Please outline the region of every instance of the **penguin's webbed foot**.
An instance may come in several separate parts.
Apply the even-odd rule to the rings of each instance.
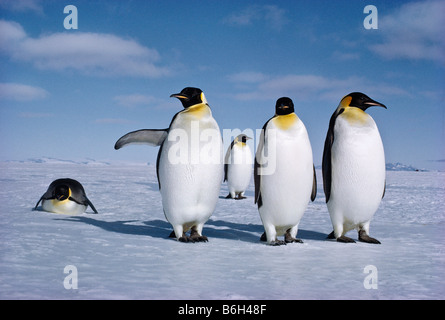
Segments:
[[[359,241],[367,243],[377,244],[381,244],[381,242],[374,238],[373,238],[366,234],[367,233],[363,230],[360,230],[358,233]]]
[[[304,242],[300,239],[299,239],[292,237],[290,233],[288,232],[286,232],[284,237],[285,237],[284,239],[285,243],[302,243]]]
[[[286,242],[283,240],[276,240],[272,241],[268,244],[271,246],[277,246],[286,245]]]
[[[246,197],[241,195],[241,194],[237,194],[239,195],[234,199],[236,200],[240,200],[248,198]]]
[[[347,237],[343,235],[344,236],[341,236],[336,239],[338,241],[336,242],[349,243],[356,243],[355,240],[354,240],[351,238]]]
[[[208,238],[205,236],[201,235],[193,228],[192,228],[190,233],[190,237],[189,238],[191,242],[208,242]]]
[[[189,242],[193,243],[198,242],[208,242],[208,238],[205,236],[198,236],[200,235],[194,236],[187,236],[185,235],[179,238],[178,237],[178,241],[186,243]]]
[[[327,237],[326,239],[332,240],[336,239],[337,243],[338,242],[347,243],[356,243],[354,242],[356,241],[351,238],[344,236],[344,235],[337,238],[335,236],[335,234],[333,230]]]

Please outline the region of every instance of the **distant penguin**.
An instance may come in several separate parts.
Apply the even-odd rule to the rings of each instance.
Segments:
[[[244,134],[240,134],[233,140],[226,153],[224,165],[224,181],[227,181],[229,191],[229,195],[225,198],[241,199],[245,199],[244,193],[250,182],[252,175],[253,160],[251,150],[246,141],[251,138]]]
[[[359,241],[379,244],[379,240],[369,237],[369,226],[372,218],[377,210],[385,192],[385,161],[383,144],[376,124],[372,117],[365,112],[367,108],[374,106],[386,108],[386,106],[373,100],[363,93],[353,92],[344,97],[331,117],[324,147],[322,167],[324,192],[334,231],[327,237],[341,242],[356,242],[344,234],[353,229],[357,229]]]
[[[176,238],[182,242],[205,242],[209,240],[201,234],[205,223],[210,217],[215,209],[218,199],[223,176],[223,146],[219,126],[215,120],[202,90],[198,88],[186,87],[179,93],[170,95],[179,99],[185,109],[174,115],[169,128],[160,130],[146,129],[128,133],[119,139],[115,145],[115,149],[119,149],[125,145],[135,143],[143,143],[155,146],[160,146],[157,159],[157,175],[165,217],[173,227]],[[185,234],[190,229],[190,236]]]
[[[294,111],[294,104],[290,98],[284,97],[277,100],[275,116],[268,120],[263,127],[255,158],[254,174],[255,188],[255,203],[257,203],[260,216],[263,223],[268,244],[273,245],[280,245],[293,242],[303,242],[296,238],[300,221],[310,201],[315,199],[317,186],[311,146],[306,128]],[[281,235],[285,235],[284,242],[276,238]]]
[[[42,209],[45,211],[62,214],[75,215],[80,214],[85,212],[89,205],[96,215],[97,211],[91,202],[87,197],[84,188],[78,181],[67,178],[62,179],[57,179],[50,184],[47,190],[38,201],[34,209],[35,211],[41,201],[42,203]]]

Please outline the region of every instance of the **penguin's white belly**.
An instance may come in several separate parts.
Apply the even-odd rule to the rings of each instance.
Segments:
[[[334,132],[334,142],[332,146],[331,161],[332,159],[332,175],[330,199],[327,204],[330,214],[334,216],[334,220],[342,219],[346,230],[350,230],[370,220],[378,208],[382,198],[385,184],[385,163],[383,145],[378,130],[375,126],[363,127],[356,127],[350,126],[348,132]]]
[[[62,201],[54,200],[43,200],[42,202],[42,206],[43,210],[50,212],[61,214],[74,215],[83,214],[86,210],[87,206],[81,205],[73,201],[66,200]]]
[[[171,130],[168,137],[163,146],[159,161],[159,171],[160,189],[164,211],[166,218],[172,225],[183,225],[186,229],[196,224],[205,223],[214,211],[219,195],[223,172],[222,153],[222,143],[220,133],[216,123],[212,118],[210,122],[195,122],[196,132],[191,131],[192,127],[182,126],[177,133]]]
[[[284,234],[286,230],[298,224],[302,217],[308,205],[311,195],[313,179],[313,165],[312,152],[308,138],[304,139],[290,139],[285,135],[282,136],[277,130],[277,141],[280,141],[276,146],[276,166],[273,174],[261,176],[261,185],[260,189],[262,200],[262,205],[259,209],[260,215],[264,224],[274,225],[278,235]]]
[[[235,165],[229,165],[228,178],[227,176],[229,191],[232,192],[244,192],[249,185],[251,179],[252,173],[252,165],[242,164]]]
[[[228,182],[229,192],[244,192],[247,188],[251,180],[252,174],[252,156],[249,148],[245,146],[241,148],[234,145],[234,149],[232,152],[231,162],[228,166],[228,170],[227,177]]]

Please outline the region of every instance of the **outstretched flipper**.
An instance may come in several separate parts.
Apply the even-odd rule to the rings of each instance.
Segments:
[[[168,129],[143,129],[128,133],[120,138],[115,144],[114,148],[117,150],[121,148],[126,145],[133,144],[147,144],[153,146],[160,146],[166,138],[168,134]]]

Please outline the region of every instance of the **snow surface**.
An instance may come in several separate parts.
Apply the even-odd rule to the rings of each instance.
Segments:
[[[445,172],[387,171],[387,185],[385,197],[371,224],[371,235],[381,241],[381,245],[361,243],[345,244],[325,240],[332,228],[323,193],[321,171],[317,169],[318,187],[317,199],[311,203],[301,221],[298,235],[305,243],[274,247],[258,241],[263,229],[257,209],[253,202],[254,187],[252,182],[244,200],[223,199],[228,193],[226,183],[222,185],[219,202],[213,215],[204,227],[204,233],[209,239],[208,243],[181,243],[167,237],[172,229],[164,217],[154,166],[90,161],[78,163],[51,159],[0,163],[0,299],[441,299],[445,298]],[[69,216],[31,210],[53,180],[67,177],[74,178],[83,184],[89,198],[100,213],[93,215],[91,209],[79,216]],[[64,281],[68,274],[63,272],[66,265],[76,266],[78,274],[78,289],[65,289]],[[377,289],[366,289],[364,268],[370,264],[377,268]],[[357,238],[356,232],[350,231],[347,236]]]

